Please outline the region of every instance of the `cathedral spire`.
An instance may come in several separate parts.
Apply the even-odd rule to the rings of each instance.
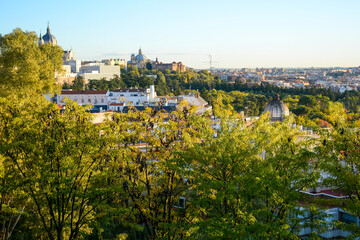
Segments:
[[[53,45],[57,45],[57,41],[55,37],[50,33],[50,28],[49,23],[48,21],[47,29],[47,33],[42,36],[41,35],[40,33],[41,39],[39,39],[40,44],[45,44],[49,43]]]
[[[39,38],[38,45],[40,45],[44,44],[43,38],[41,32],[40,30],[40,33]]]

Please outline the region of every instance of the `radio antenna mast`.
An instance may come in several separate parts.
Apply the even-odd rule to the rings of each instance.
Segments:
[[[209,56],[209,65],[210,69],[209,67],[208,78],[209,89],[210,95],[210,106],[212,106],[212,86],[211,79],[210,75],[212,70],[212,57],[210,53]]]

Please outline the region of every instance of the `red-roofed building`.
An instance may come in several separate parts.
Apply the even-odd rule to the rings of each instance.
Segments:
[[[107,107],[107,98],[109,94],[109,90],[62,90],[60,95],[57,96],[57,104],[60,105],[65,105],[64,98],[68,98],[76,102],[80,105],[92,105],[95,107],[99,107],[97,108],[103,107],[104,111]]]
[[[107,109],[118,112],[122,112],[125,105],[125,103],[109,103],[109,108]]]

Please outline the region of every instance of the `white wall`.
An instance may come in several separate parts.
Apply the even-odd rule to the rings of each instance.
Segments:
[[[63,93],[62,95],[58,95],[57,100],[57,104],[59,105],[63,105],[65,104],[63,100],[64,100],[65,96],[73,101],[75,101],[80,105],[91,105],[95,106],[102,105],[107,105],[107,95],[109,94],[65,94]]]

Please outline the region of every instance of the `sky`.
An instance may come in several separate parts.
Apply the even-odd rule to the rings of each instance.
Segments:
[[[187,66],[195,68],[209,68],[211,55],[212,67],[221,68],[268,67],[351,67],[360,65],[360,13],[360,0],[224,0],[220,1],[206,0],[183,0],[179,1],[169,0],[89,0],[85,1],[79,0],[46,1],[32,0],[0,0],[0,34],[4,35],[12,32],[14,28],[45,34],[48,22],[52,33],[64,50],[73,49],[78,60],[117,58],[129,60],[132,53],[136,54],[141,46],[144,55],[153,61],[157,56],[160,62],[182,62]]]

